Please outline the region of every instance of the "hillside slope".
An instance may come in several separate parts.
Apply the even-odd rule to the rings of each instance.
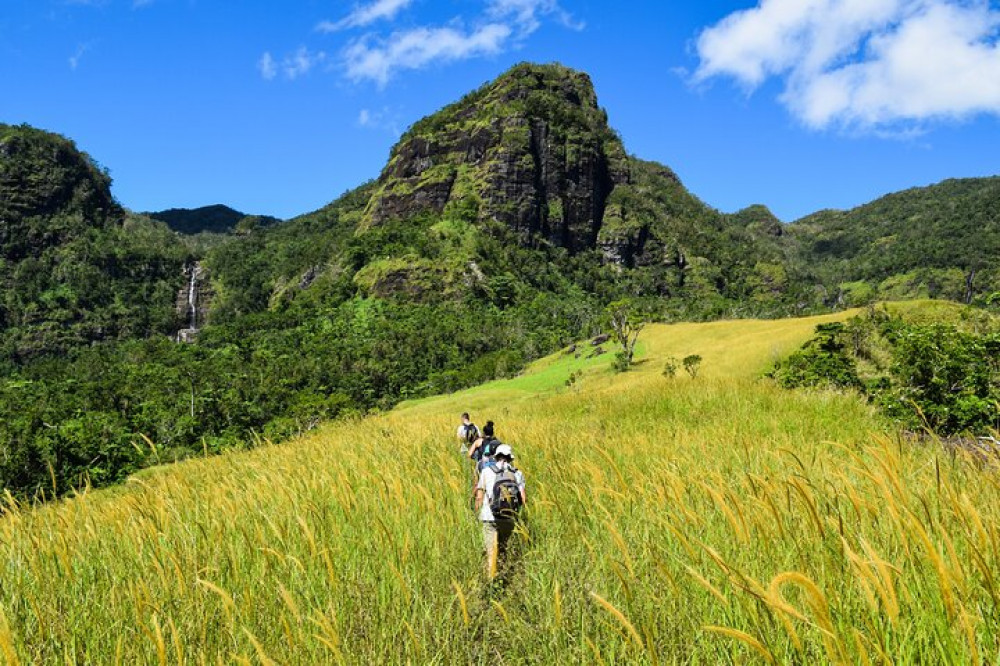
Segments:
[[[155,212],[145,213],[148,217],[163,222],[176,232],[189,235],[203,233],[225,234],[240,230],[279,223],[279,219],[268,216],[248,215],[221,204],[217,204],[193,209],[176,208]]]
[[[969,663],[997,658],[990,617],[1000,610],[987,575],[999,565],[993,544],[1000,534],[1000,489],[978,470],[933,448],[903,447],[886,437],[872,411],[854,396],[829,392],[787,392],[753,378],[772,358],[801,344],[824,317],[799,320],[651,326],[643,335],[642,362],[634,373],[610,375],[607,357],[553,356],[517,379],[402,407],[380,417],[334,423],[299,441],[145,472],[122,489],[93,493],[32,511],[12,508],[0,522],[0,558],[13,563],[0,590],[0,646],[26,661],[150,662],[243,659],[292,663],[673,663],[714,663],[761,658],[783,662],[925,662],[929,654]],[[512,443],[529,481],[529,507],[520,552],[506,589],[490,592],[482,587],[479,530],[468,509],[468,469],[458,456],[453,432],[460,409],[497,422],[501,438]],[[659,376],[666,356],[703,355],[704,371],[697,379]],[[563,382],[581,366],[584,376],[568,388]]]
[[[174,299],[183,282],[182,268],[189,253],[164,226],[126,213],[111,196],[111,178],[92,159],[64,137],[30,127],[0,125],[0,289],[0,356],[6,361],[59,353],[97,341],[139,337],[170,332],[175,328]]]
[[[798,259],[809,264],[818,280],[836,289],[837,284],[846,285],[846,301],[860,302],[866,299],[943,298],[964,302],[982,302],[1000,287],[1000,272],[995,265],[995,259],[1000,253],[1000,177],[947,180],[937,184],[890,194],[864,205],[845,211],[820,211],[787,226],[789,240],[799,249]]]

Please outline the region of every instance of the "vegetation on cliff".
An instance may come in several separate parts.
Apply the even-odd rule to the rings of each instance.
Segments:
[[[171,332],[175,323],[174,300],[181,283],[181,269],[189,253],[165,226],[142,217],[129,215],[112,199],[108,174],[68,139],[29,127],[0,125],[0,284],[4,293],[0,305],[0,357],[15,361],[61,352],[96,341],[133,338]]]

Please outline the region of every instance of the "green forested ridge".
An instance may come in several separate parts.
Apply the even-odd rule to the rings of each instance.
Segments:
[[[631,157],[608,124],[587,76],[559,66],[524,64],[410,128],[393,150],[383,174],[319,210],[284,222],[241,214],[224,207],[163,212],[178,234],[161,222],[125,211],[111,197],[109,176],[67,139],[26,127],[0,126],[0,271],[4,284],[0,340],[5,358],[0,386],[0,484],[19,492],[64,492],[87,479],[96,484],[113,482],[143,465],[254,441],[254,435],[275,439],[310,428],[320,419],[389,406],[400,399],[448,391],[517,372],[526,362],[600,329],[606,304],[628,298],[655,320],[696,320],[814,312],[888,296],[940,296],[986,304],[998,287],[987,259],[995,254],[996,181],[958,181],[893,195],[853,211],[823,212],[786,226],[761,205],[724,215],[693,196],[669,167]],[[185,297],[195,261],[200,266],[198,337],[194,344],[174,344],[170,336],[188,325]]]
[[[125,339],[170,332],[174,327],[174,299],[182,283],[181,268],[189,253],[163,225],[141,217],[127,214],[111,197],[109,175],[66,138],[24,126],[0,125],[0,282],[3,286],[3,298],[0,302],[0,350],[4,359],[16,361],[50,353],[56,353],[98,340]]]
[[[247,215],[222,204],[217,204],[193,209],[175,208],[145,214],[151,218],[166,223],[172,230],[186,234],[212,233],[223,234],[235,231],[239,232],[262,225],[275,224],[281,220],[269,216]]]
[[[870,203],[848,211],[821,211],[787,226],[797,261],[811,266],[813,278],[849,304],[863,304],[877,298],[939,298],[985,304],[1000,288],[1000,274],[995,264],[1000,252],[1000,177],[948,180],[930,187],[916,188],[888,195]]]

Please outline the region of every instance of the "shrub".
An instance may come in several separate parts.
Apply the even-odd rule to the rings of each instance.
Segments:
[[[690,375],[692,379],[696,378],[703,358],[699,355],[693,354],[685,357],[682,361],[683,366],[686,372]]]

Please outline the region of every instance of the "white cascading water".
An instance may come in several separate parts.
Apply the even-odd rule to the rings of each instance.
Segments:
[[[186,307],[188,318],[188,327],[180,330],[176,333],[176,340],[179,342],[192,342],[198,332],[198,316],[197,301],[199,282],[203,271],[201,265],[195,262],[190,268],[189,282],[187,292],[187,300]]]
[[[197,331],[197,282],[200,276],[201,270],[200,264],[196,263],[192,267],[188,293],[189,325],[189,329],[192,333]]]

